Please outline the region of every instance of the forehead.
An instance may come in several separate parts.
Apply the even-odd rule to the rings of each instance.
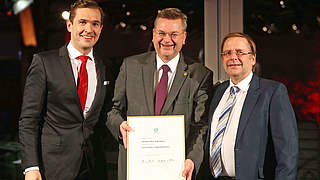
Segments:
[[[182,29],[182,20],[180,19],[173,19],[159,18],[159,20],[158,18],[156,22],[156,26],[155,28],[162,31],[181,31]]]
[[[75,15],[75,19],[82,19],[94,21],[99,21],[100,23],[101,19],[101,15],[99,10],[95,8],[77,8],[76,11]]]
[[[228,38],[225,42],[223,48],[223,50],[231,50],[238,49],[249,50],[250,48],[249,44],[245,38],[239,37],[230,37],[232,38]]]

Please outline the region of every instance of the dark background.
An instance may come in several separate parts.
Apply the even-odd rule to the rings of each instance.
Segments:
[[[259,74],[264,77],[269,78],[283,82],[288,88],[291,101],[295,110],[299,126],[300,152],[299,179],[320,179],[320,133],[319,129],[320,117],[320,0],[291,0],[283,1],[284,5],[280,5],[280,0],[244,0],[243,4],[244,22],[244,32],[252,36],[257,45],[257,61],[259,65]],[[12,8],[13,0],[0,0],[0,180],[19,179],[21,174],[19,165],[12,165],[12,162],[19,159],[19,148],[15,148],[18,137],[18,120],[26,71],[30,64],[34,53],[60,47],[66,43],[68,36],[64,20],[60,16],[61,12],[68,9],[73,0],[34,0],[30,7],[32,12],[37,42],[37,47],[28,47],[23,44],[19,16],[13,14]],[[99,41],[95,48],[105,57],[113,62],[115,71],[119,70],[123,57],[144,52],[153,49],[151,45],[153,22],[158,10],[168,7],[178,7],[188,15],[187,41],[183,51],[184,55],[201,61],[201,50],[204,46],[204,0],[98,0],[107,15],[104,22],[104,27]],[[110,177],[116,170],[116,154],[112,154],[109,159],[112,171]],[[107,152],[116,152],[116,145],[106,146]],[[292,28],[293,24],[297,27],[296,31]],[[147,29],[142,30],[141,25]],[[128,11],[131,15],[126,15]],[[122,27],[123,22],[126,26]]]

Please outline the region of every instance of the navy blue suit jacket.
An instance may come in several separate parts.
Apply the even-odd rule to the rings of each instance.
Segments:
[[[239,123],[234,150],[235,156],[235,165],[236,179],[247,180],[269,179],[282,180],[292,180],[297,179],[298,153],[298,136],[295,115],[289,100],[287,90],[283,84],[270,80],[264,79],[254,75],[250,83],[250,85],[242,110]],[[229,81],[226,81],[217,88],[213,99],[211,103],[209,115],[210,120],[207,139],[205,145],[205,151],[202,178],[215,179],[210,175],[209,162],[210,137],[212,116],[226,89],[229,85]]]

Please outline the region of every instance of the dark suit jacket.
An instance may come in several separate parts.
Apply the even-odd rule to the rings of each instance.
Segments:
[[[234,150],[235,152],[235,171],[237,180],[259,180],[257,179],[293,180],[297,178],[298,152],[298,136],[295,115],[289,100],[286,88],[283,84],[270,80],[263,79],[254,75],[251,81],[250,85],[242,110],[239,123]],[[218,87],[211,103],[209,117],[211,119],[216,108],[226,89],[230,85],[228,80]],[[205,145],[204,175],[203,179],[210,179],[208,176],[212,179],[209,168],[209,157],[210,136],[211,126],[209,126],[207,139]]]
[[[199,63],[195,63],[185,58],[181,55],[177,67],[175,77],[163,108],[161,112],[162,115],[184,115],[185,121],[186,153],[186,157],[194,161],[196,171],[198,170],[203,157],[202,149],[207,128],[208,107],[210,100],[210,89],[212,86],[212,80],[213,76],[212,72]],[[155,93],[154,82],[154,74],[156,70],[156,52],[148,52],[125,59],[122,65],[116,82],[114,94],[112,111],[108,112],[108,117],[107,126],[115,137],[119,138],[119,128],[122,121],[126,120],[126,116],[149,115],[154,115],[154,97]],[[118,170],[119,180],[126,180],[126,151],[121,143],[119,149]]]
[[[37,54],[35,54],[28,72],[24,92],[23,102],[19,125],[19,136],[22,147],[22,169],[35,166],[39,166],[43,178],[49,180],[70,180],[75,178],[79,171],[83,157],[88,161],[90,170],[101,179],[104,175],[105,168],[104,163],[104,157],[102,146],[97,138],[101,139],[100,128],[95,125],[100,121],[107,117],[100,116],[101,109],[106,106],[108,94],[112,94],[111,89],[104,84],[104,81],[110,81],[106,74],[105,66],[100,58],[95,56],[95,61],[97,76],[97,84],[95,97],[86,119],[84,118],[68,53],[66,46],[64,46],[58,50],[54,50]],[[101,125],[105,123],[98,123]]]

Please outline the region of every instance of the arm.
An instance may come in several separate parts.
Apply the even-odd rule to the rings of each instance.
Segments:
[[[25,175],[25,180],[42,180],[41,175],[39,170],[30,170],[32,171],[28,171]]]
[[[32,61],[32,63],[27,73],[27,77],[24,92],[23,101],[20,119],[19,124],[19,139],[22,146],[22,151],[21,149],[22,157],[22,170],[30,167],[39,167],[39,151],[38,153],[40,143],[39,140],[40,128],[39,123],[43,121],[42,112],[44,107],[44,103],[46,96],[46,80],[44,66],[41,58],[39,55],[35,55]],[[30,172],[36,172],[34,171],[29,171],[27,174]],[[40,174],[37,169],[38,174]],[[30,176],[26,176],[26,178]]]
[[[276,90],[271,100],[270,119],[270,123],[272,139],[273,141],[277,164],[275,174],[275,180],[293,180],[297,179],[298,155],[298,137],[296,119],[291,105],[288,96],[287,91],[285,86],[281,84]]]
[[[126,87],[126,64],[125,59],[121,67],[115,84],[114,95],[112,102],[113,103],[112,108],[110,112],[108,112],[108,116],[106,124],[115,139],[122,141],[122,138],[120,139],[119,137],[125,137],[125,139],[123,138],[123,141],[127,142],[126,141],[126,133],[125,133],[127,129],[122,128],[120,130],[120,126],[122,123],[122,127],[123,126],[127,124],[125,120],[126,112],[127,108]],[[120,132],[122,129],[121,133]]]
[[[205,135],[207,131],[208,125],[208,115],[212,92],[211,91],[213,79],[213,73],[210,71],[208,71],[200,83],[199,88],[196,93],[194,98],[193,113],[193,117],[194,117],[191,121],[189,136],[187,140],[188,145],[187,146],[187,159],[193,160],[195,171],[195,176],[198,172],[203,158],[203,148],[205,139]]]

